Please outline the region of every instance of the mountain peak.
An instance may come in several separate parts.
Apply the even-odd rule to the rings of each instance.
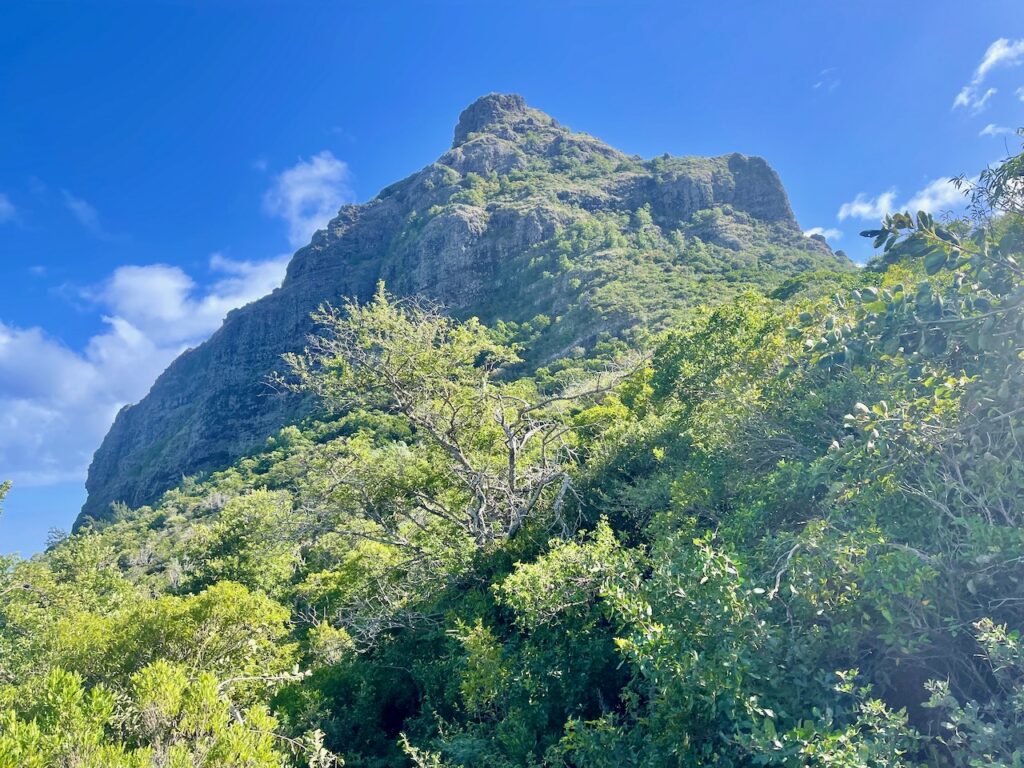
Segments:
[[[471,134],[483,132],[498,126],[511,126],[530,117],[534,111],[529,109],[524,98],[517,94],[489,93],[477,99],[462,111],[455,129],[453,147],[457,147],[467,141]],[[535,113],[538,117],[542,113]]]
[[[538,323],[523,365],[543,364],[584,354],[599,343],[662,327],[695,305],[723,297],[746,285],[773,288],[785,279],[811,269],[848,267],[824,243],[802,236],[780,180],[764,159],[735,154],[711,158],[662,156],[648,161],[624,154],[587,134],[570,131],[517,95],[491,93],[473,102],[462,113],[455,131],[455,146],[432,164],[389,187],[365,204],[346,206],[292,258],[284,284],[268,296],[230,313],[222,326],[207,342],[179,357],[154,384],[146,399],[121,411],[91,464],[87,485],[89,496],[78,521],[111,519],[111,502],[122,501],[135,508],[152,502],[187,475],[221,470],[309,411],[308,400],[274,395],[266,381],[281,365],[282,354],[299,351],[316,328],[310,314],[324,303],[347,297],[368,301],[382,279],[396,296],[427,296],[458,316],[477,316],[484,322]]]

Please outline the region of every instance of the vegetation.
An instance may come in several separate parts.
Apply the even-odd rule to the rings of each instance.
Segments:
[[[733,176],[728,157],[658,157],[647,161],[623,155],[590,136],[561,128],[527,129],[505,130],[502,145],[485,145],[522,161],[505,173],[460,172],[439,160],[427,194],[408,215],[404,226],[388,247],[390,257],[417,250],[424,228],[436,221],[491,219],[485,238],[487,248],[499,253],[488,287],[470,305],[455,308],[457,314],[469,312],[488,325],[513,325],[522,332],[524,371],[602,342],[647,346],[646,335],[684,321],[695,307],[733,297],[747,287],[770,291],[782,279],[813,269],[854,270],[852,263],[801,234],[788,210],[782,219],[761,218],[728,203],[697,203],[687,196],[700,197],[701,181],[713,189],[713,179]],[[784,193],[775,178],[760,179],[759,196],[785,201]],[[537,233],[524,239],[520,227],[501,224],[524,218],[537,224]],[[664,189],[672,203],[660,203],[653,189]],[[413,182],[409,179],[384,191],[389,196]],[[552,122],[548,116],[535,112],[537,122]],[[623,191],[632,188],[646,191],[629,196]]]
[[[1019,198],[1024,155],[984,175],[972,191],[972,219],[940,221],[926,214],[894,214],[868,233],[882,253],[863,273],[816,273],[795,278],[768,295],[748,289],[642,345],[598,345],[593,353],[531,371],[521,328],[452,320],[430,306],[379,293],[372,302],[320,313],[322,333],[293,364],[290,385],[323,398],[322,420],[286,428],[261,453],[209,478],[188,480],[152,508],[120,511],[117,521],[64,538],[35,559],[4,561],[0,570],[0,768],[31,766],[637,766],[1020,766],[1024,758],[1024,452],[1024,223]]]

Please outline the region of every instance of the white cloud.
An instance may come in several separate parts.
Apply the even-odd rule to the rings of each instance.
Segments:
[[[850,218],[876,221],[897,210],[915,212],[919,210],[934,213],[955,209],[965,204],[966,200],[964,195],[947,176],[931,181],[902,204],[897,204],[897,190],[892,189],[873,198],[868,197],[865,193],[858,193],[853,201],[845,203],[840,207],[837,216],[840,221]]]
[[[3,476],[27,486],[83,479],[90,457],[121,406],[141,398],[161,371],[186,348],[197,344],[218,327],[225,313],[274,289],[283,277],[287,256],[263,262],[236,261],[214,253],[209,266],[219,277],[203,290],[181,268],[163,265],[121,267],[99,286],[84,293],[105,322],[105,329],[91,338],[81,352],[71,349],[39,328],[17,328],[0,322],[0,462]]]
[[[1015,93],[1019,99],[1023,102],[1024,102],[1024,86],[1018,88],[1015,92]]]
[[[1014,66],[1024,61],[1024,39],[1013,41],[1001,37],[990,45],[976,71],[975,78],[981,80],[993,69],[999,66]]]
[[[988,123],[979,133],[979,136],[996,136],[1004,134],[1009,134],[1013,132],[1010,128],[992,123]]]
[[[996,88],[990,87],[979,97],[974,97],[970,104],[972,114],[978,114],[984,110],[993,96],[998,92]]]
[[[837,240],[841,238],[843,233],[839,229],[835,228],[814,227],[805,231],[803,234],[808,237],[819,235],[829,240]]]
[[[968,108],[975,114],[983,110],[993,95],[997,92],[995,88],[989,88],[979,95],[980,90],[988,74],[995,68],[1016,66],[1024,62],[1024,39],[1012,41],[1005,38],[999,38],[990,45],[976,69],[970,82],[962,88],[954,100],[953,108],[964,107]]]
[[[120,407],[143,397],[158,375],[185,349],[197,345],[218,328],[227,313],[268,293],[281,284],[290,257],[286,255],[263,261],[235,260],[214,252],[208,264],[212,279],[201,285],[181,267],[163,264],[121,266],[100,283],[78,294],[105,324],[79,351],[71,348],[39,327],[16,327],[0,321],[0,475],[23,486],[82,480],[92,455]],[[291,245],[303,245],[315,229],[324,225],[341,204],[352,199],[347,166],[326,150],[282,172],[264,197],[264,209],[286,221]],[[102,238],[107,236],[95,207],[63,189],[63,203],[83,226]]]
[[[986,108],[990,100],[997,92],[997,88],[988,88],[982,95],[978,95],[974,86],[967,85],[963,87],[954,100],[954,108],[959,107],[969,107],[973,114],[978,114]]]
[[[817,81],[812,86],[814,90],[823,90],[827,92],[833,92],[841,83],[835,68],[826,68],[819,73]]]
[[[17,484],[38,485],[82,478],[90,456],[121,404],[137,397],[141,377],[155,378],[158,366],[168,363],[172,353],[159,360],[152,346],[122,323],[111,320],[109,331],[92,338],[83,353],[76,353],[38,328],[21,329],[0,323],[0,393],[0,465],[5,476]]]
[[[895,209],[896,190],[892,189],[873,198],[869,198],[865,193],[858,193],[853,201],[842,204],[837,215],[840,222],[849,218],[868,219],[880,219]]]
[[[966,203],[965,195],[949,178],[943,177],[932,181],[917,193],[900,208],[912,212],[923,211],[933,214],[954,209],[960,207]]]
[[[264,196],[264,210],[269,214],[280,217],[289,224],[289,243],[296,248],[305,245],[316,230],[324,227],[337,212],[341,205],[354,199],[350,184],[350,175],[347,165],[338,159],[327,149],[307,160],[300,160],[297,164],[278,175],[273,186]]]
[[[0,224],[12,220],[15,216],[17,210],[6,194],[0,193]]]
[[[204,337],[217,328],[227,312],[270,292],[280,284],[289,257],[285,256],[263,262],[234,261],[215,253],[210,260],[210,268],[221,276],[205,293],[197,292],[196,282],[179,267],[163,265],[127,266],[118,268],[99,288],[89,291],[87,295],[158,343],[171,343]]]
[[[62,193],[65,205],[72,214],[84,228],[98,235],[103,234],[97,210],[85,200],[74,195],[65,189]]]

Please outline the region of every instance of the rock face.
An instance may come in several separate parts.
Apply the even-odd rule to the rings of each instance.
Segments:
[[[659,158],[647,161],[624,154],[587,135],[568,130],[515,95],[490,94],[474,102],[461,113],[452,148],[432,164],[360,205],[347,205],[293,257],[282,286],[264,298],[229,314],[221,328],[202,346],[184,353],[162,374],[142,402],[123,409],[94,457],[87,480],[88,498],[76,525],[110,517],[112,501],[135,507],[152,502],[187,475],[221,469],[258,446],[283,425],[307,412],[309,403],[273,392],[266,382],[285,352],[301,349],[313,326],[309,316],[321,303],[347,297],[368,298],[382,279],[393,293],[429,295],[458,315],[521,322],[544,316],[532,346],[538,362],[581,351],[596,342],[667,322],[691,303],[717,299],[745,285],[768,286],[810,268],[852,268],[848,259],[835,256],[823,241],[802,236],[778,176],[763,159],[735,154],[713,158]]]

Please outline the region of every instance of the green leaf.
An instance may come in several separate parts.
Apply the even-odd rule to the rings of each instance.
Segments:
[[[933,275],[940,271],[946,263],[948,255],[945,251],[939,251],[930,252],[925,258],[924,263],[926,274]]]

